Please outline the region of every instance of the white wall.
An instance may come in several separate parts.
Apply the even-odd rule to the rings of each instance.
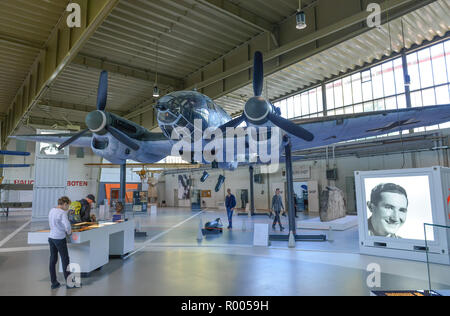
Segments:
[[[120,168],[104,168],[102,172],[101,178],[101,182],[111,183],[115,183],[120,182]],[[126,182],[129,183],[141,183],[141,180],[139,175],[135,172],[133,171],[138,171],[142,169],[143,168],[127,168],[126,171]]]
[[[224,203],[227,189],[230,188],[238,200],[238,206],[240,198],[236,194],[237,190],[245,189],[250,190],[249,173],[248,168],[243,168],[236,172],[217,170],[209,171],[209,178],[202,184],[200,180],[203,172],[192,173],[191,176],[194,182],[194,189],[199,190],[211,190],[212,198],[203,198],[200,200],[205,201],[205,206],[209,208],[213,208],[217,207],[218,203]],[[164,198],[169,206],[174,206],[174,189],[178,189],[178,175],[165,175],[165,193]],[[267,204],[268,198],[267,179],[265,179],[265,184],[254,184],[255,196],[255,207],[258,209],[265,209]],[[226,178],[225,182],[219,192],[215,192],[215,189],[219,175],[224,175]]]
[[[78,200],[83,198],[90,193],[96,195],[98,187],[98,179],[100,168],[90,168],[85,166],[86,163],[100,163],[100,158],[94,154],[89,148],[85,148],[85,153],[84,158],[77,158],[76,153],[76,148],[71,148],[68,169],[68,181],[76,186],[67,186],[66,191],[66,195],[73,200]],[[5,164],[31,164],[32,166],[28,168],[9,168],[3,170],[4,179],[4,183],[14,183],[14,181],[25,181],[27,182],[34,181],[35,173],[34,167],[35,157],[35,143],[27,142],[27,151],[31,153],[29,157],[8,156],[4,156],[4,160]],[[32,202],[32,191],[9,191],[9,201],[16,202]],[[7,150],[16,151],[16,146],[15,140],[11,140],[7,147]],[[3,192],[2,199],[3,201],[6,195]]]
[[[311,168],[311,178],[307,180],[294,178],[294,181],[304,181],[313,180],[318,181],[320,192],[326,185],[335,185],[345,192],[347,201],[354,191],[347,192],[346,182],[346,178],[350,177],[353,182],[354,171],[381,170],[408,168],[421,168],[435,166],[439,165],[438,152],[436,151],[427,151],[413,154],[416,156],[416,166],[412,164],[412,154],[408,153],[404,155],[399,154],[378,156],[362,158],[352,157],[337,158],[336,163],[338,170],[338,181],[328,181],[326,178],[326,159],[321,160],[301,162],[294,162],[294,166],[298,165]],[[203,172],[192,173],[194,181],[194,189],[205,190],[212,190],[212,198],[202,198],[206,203],[206,207],[216,207],[218,202],[224,202],[226,189],[229,187],[234,195],[240,189],[250,189],[249,178],[249,172],[247,167],[242,167],[233,172],[218,170],[208,171],[210,175],[205,183],[201,183],[199,180]],[[281,165],[280,170],[276,173],[264,176],[264,184],[254,184],[255,200],[255,208],[259,210],[269,209],[270,199],[274,193],[273,184],[285,184],[285,179],[282,175],[281,170],[285,165]],[[169,206],[174,206],[174,201],[173,190],[178,188],[178,175],[166,175],[162,181],[165,181],[165,197],[160,200],[165,199]],[[214,190],[220,174],[225,174],[226,180],[221,190],[217,194]],[[333,161],[329,160],[330,168],[333,167]],[[356,210],[349,208],[349,212]],[[440,165],[444,165],[441,160]],[[280,188],[284,191],[284,186]]]
[[[98,181],[101,170],[102,169],[98,168],[87,167],[83,164],[90,163],[100,163],[101,161],[100,157],[94,155],[90,148],[85,148],[84,151],[85,153],[84,158],[76,158],[76,149],[72,148],[70,150],[70,155],[68,163],[68,181],[76,181],[83,182],[87,181],[88,186],[67,186],[66,191],[67,196],[73,200],[79,200],[85,197],[89,194],[93,194],[96,196],[99,194],[97,193],[99,181]]]

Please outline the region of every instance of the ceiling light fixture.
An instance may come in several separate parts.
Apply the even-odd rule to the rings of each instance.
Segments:
[[[155,84],[153,91],[153,97],[156,98],[160,97],[160,92],[158,86]]]
[[[302,2],[303,1],[299,0],[299,9],[297,10],[296,17],[296,28],[300,30],[304,29],[307,27],[306,20],[306,15],[304,11],[302,9]]]

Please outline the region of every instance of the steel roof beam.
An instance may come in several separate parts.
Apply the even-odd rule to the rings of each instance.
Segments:
[[[5,146],[8,140],[8,136],[12,135],[19,127],[23,117],[29,113],[55,80],[62,72],[67,65],[73,60],[84,45],[119,2],[119,0],[85,0],[80,3],[81,13],[81,28],[70,28],[66,23],[69,12],[63,12],[58,22],[55,26],[46,42],[45,49],[41,51],[32,66],[26,78],[18,90],[14,99],[7,111],[7,117],[2,125],[1,142],[2,146]]]
[[[49,102],[43,101],[38,103],[36,106],[39,107],[43,107],[48,109],[51,110],[53,109],[58,111],[59,110],[63,111],[67,110],[77,114],[84,115],[96,110],[96,107],[92,106],[83,105],[77,104],[73,104],[65,102],[58,102],[52,101],[50,105]],[[123,111],[112,110],[111,113],[121,116],[125,114]]]
[[[90,56],[82,54],[79,54],[73,61],[74,64],[80,65],[100,70],[105,70],[111,73],[125,76],[153,83],[155,79],[156,73],[150,70],[143,69],[101,59],[97,57]],[[163,85],[172,87],[177,90],[178,89],[182,89],[183,85],[182,80],[177,78],[165,75],[158,72],[158,83]]]
[[[14,36],[9,35],[5,33],[1,32],[0,35],[0,41],[3,41],[8,43],[12,43],[23,47],[36,49],[40,49],[44,48],[44,47],[43,43],[32,41],[25,39],[18,38]]]
[[[47,118],[36,116],[32,116],[26,119],[22,119],[24,126],[29,126],[34,128],[37,129],[37,128],[42,129],[52,129],[53,126],[58,125],[62,130],[62,127],[66,126],[67,122],[62,119]],[[86,128],[86,126],[85,122],[79,122],[75,120],[71,120],[71,123],[78,126],[82,129]]]
[[[265,54],[264,58],[264,62],[266,62],[290,52],[296,49],[315,42],[316,41],[343,30],[351,26],[366,20],[371,13],[366,11],[362,11],[354,15],[302,37],[296,40],[290,42]],[[228,77],[239,73],[247,69],[253,68],[253,59],[243,64],[234,67],[224,72],[196,84],[195,87],[200,88],[206,87]],[[404,5],[414,2],[414,0],[387,0],[381,4],[381,12],[384,13]],[[194,88],[194,86],[189,88],[187,89]]]
[[[212,8],[232,17],[257,29],[263,32],[267,32],[272,33],[274,29],[274,25],[267,21],[263,18],[227,0],[198,0],[196,1]]]

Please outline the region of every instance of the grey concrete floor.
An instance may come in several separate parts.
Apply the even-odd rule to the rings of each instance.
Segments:
[[[271,247],[252,247],[253,223],[272,223],[268,217],[260,216],[255,217],[235,216],[233,220],[234,230],[226,230],[221,235],[205,237],[201,242],[197,241],[197,236],[200,218],[203,224],[219,217],[227,225],[225,212],[209,211],[195,214],[188,210],[167,208],[158,210],[157,216],[135,216],[134,220],[139,223],[141,230],[148,233],[147,238],[136,238],[136,253],[126,260],[114,259],[101,270],[82,280],[83,288],[68,291],[64,288],[54,291],[49,290],[48,260],[49,251],[47,246],[27,246],[27,232],[47,228],[47,223],[32,223],[25,225],[30,219],[30,215],[12,215],[7,219],[0,216],[0,243],[14,232],[13,237],[0,247],[0,295],[147,295],[208,296],[223,295],[227,296],[328,295],[370,295],[370,289],[367,285],[367,278],[371,275],[367,270],[368,264],[377,263],[381,269],[381,288],[386,290],[413,289],[428,289],[427,268],[425,263],[361,255],[358,252],[358,232],[357,227],[343,232],[333,232],[333,242],[298,242],[295,249],[289,249],[286,242],[272,242]],[[450,267],[441,265],[432,265],[433,288],[450,289]],[[301,231],[302,234],[320,234],[326,232],[316,231]],[[282,217],[283,224],[287,226],[287,218]],[[15,231],[23,225],[23,230]]]

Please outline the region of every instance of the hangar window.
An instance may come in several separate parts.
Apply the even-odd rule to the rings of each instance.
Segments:
[[[289,119],[298,119],[324,116],[323,98],[327,100],[326,112],[327,116],[386,110],[391,110],[407,108],[402,57],[396,57],[382,63],[378,63],[363,70],[323,84],[326,90],[322,91],[322,85],[274,103],[281,108],[282,116]],[[407,66],[411,81],[410,89],[412,107],[430,106],[450,103],[450,39],[407,53]],[[439,126],[416,129],[416,131],[423,131],[441,128],[450,128],[450,122]]]
[[[334,81],[326,85],[326,90],[328,115],[335,115],[341,113],[353,113],[406,108],[406,101],[403,71],[403,64],[400,56],[392,60],[373,66],[366,70]],[[412,107],[427,106],[450,103],[449,85],[450,41],[433,45],[408,54],[407,55],[408,71],[411,78],[411,95]],[[343,91],[343,98],[340,97]],[[427,130],[423,128],[418,130]]]
[[[291,119],[298,118],[307,118],[323,116],[323,108],[322,87],[311,89],[302,93],[288,98],[275,103],[274,106],[281,108],[281,115],[285,118]]]

